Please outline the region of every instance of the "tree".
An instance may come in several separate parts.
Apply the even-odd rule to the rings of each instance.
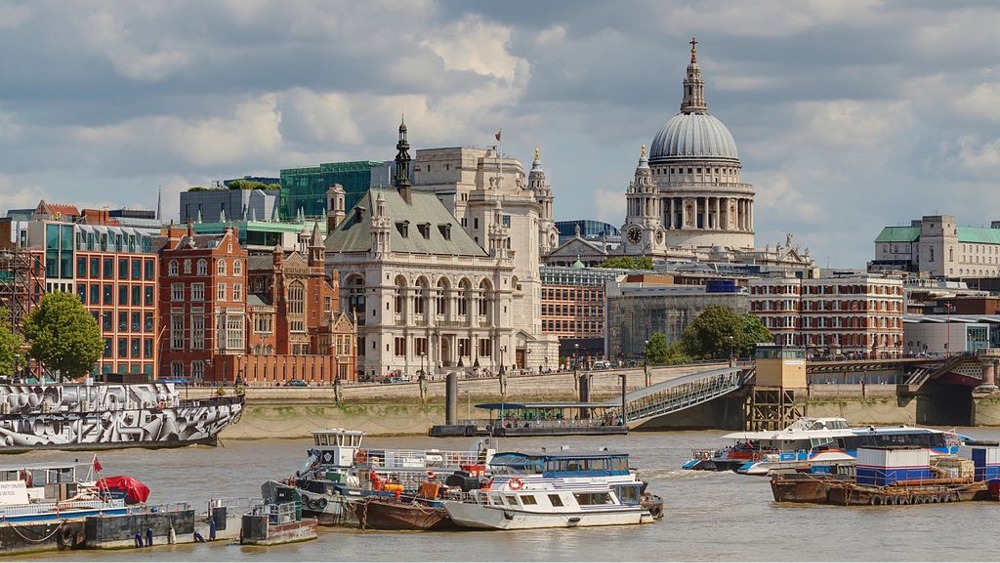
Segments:
[[[644,353],[647,361],[652,364],[661,364],[666,363],[668,354],[668,348],[664,332],[655,332],[647,341]]]
[[[636,270],[654,270],[652,257],[648,256],[622,256],[620,257],[614,257],[603,260],[600,267],[605,268],[625,269]]]
[[[11,329],[8,323],[3,321],[10,319],[10,313],[6,308],[0,307],[0,375],[12,375],[18,372],[23,363],[22,349],[23,343],[22,337]]]
[[[104,348],[104,341],[96,320],[75,295],[68,293],[50,293],[43,296],[37,308],[23,320],[23,333],[30,344],[29,355],[40,362],[48,369],[59,371],[60,381],[77,379],[86,375],[102,355]]]
[[[681,342],[684,352],[696,359],[709,359],[728,358],[730,354],[738,356],[752,355],[758,342],[772,342],[772,336],[760,320],[750,314],[738,315],[726,306],[713,305],[706,308],[682,333]]]

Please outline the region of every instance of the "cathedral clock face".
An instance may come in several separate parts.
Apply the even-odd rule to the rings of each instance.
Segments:
[[[638,244],[641,238],[641,231],[638,227],[634,226],[629,229],[627,233],[627,237],[628,241],[632,244]]]

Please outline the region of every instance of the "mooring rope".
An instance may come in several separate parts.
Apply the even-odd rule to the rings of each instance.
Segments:
[[[9,527],[22,539],[29,542],[34,543],[41,543],[46,541],[53,537],[63,526],[65,524],[65,520],[59,522],[59,523],[55,529],[45,537],[40,539],[34,539],[26,537],[18,528],[13,525],[13,523],[7,522],[8,527]]]

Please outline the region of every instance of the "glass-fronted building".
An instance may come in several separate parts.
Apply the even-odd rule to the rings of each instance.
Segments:
[[[621,233],[619,229],[612,225],[601,221],[580,219],[582,220],[556,221],[555,225],[559,233],[559,246],[576,237],[576,230],[579,226],[581,237],[586,240],[594,241],[606,239],[610,242],[618,243],[621,239]]]
[[[349,212],[371,186],[391,186],[392,161],[379,162],[373,161],[351,161],[353,162],[327,163],[312,167],[284,169],[280,170],[281,197],[280,216],[283,221],[302,216],[309,218],[326,217],[326,194],[331,185],[338,183],[342,185],[346,194],[345,207]]]

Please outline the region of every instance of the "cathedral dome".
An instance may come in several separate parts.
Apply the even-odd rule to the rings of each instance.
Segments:
[[[718,119],[706,113],[679,113],[668,120],[652,141],[649,159],[650,165],[693,158],[739,159],[736,143],[727,127]]]

